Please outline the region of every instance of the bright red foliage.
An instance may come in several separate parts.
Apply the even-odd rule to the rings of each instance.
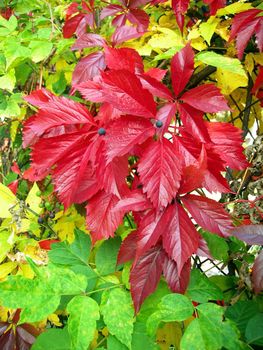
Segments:
[[[38,107],[39,111],[24,123],[24,146],[31,145],[32,166],[27,175],[33,180],[40,180],[50,173],[59,198],[67,208],[71,203],[86,203],[87,226],[91,233],[93,242],[114,236],[114,232],[122,222],[125,213],[132,212],[138,228],[123,241],[118,258],[119,263],[134,259],[130,275],[131,290],[136,311],[138,311],[143,301],[156,288],[162,272],[172,291],[185,292],[189,279],[191,254],[199,253],[209,257],[209,252],[197,230],[195,223],[219,236],[228,236],[232,228],[231,220],[220,204],[203,196],[188,193],[203,187],[210,191],[229,192],[229,187],[221,173],[228,166],[237,169],[243,169],[248,165],[243,155],[241,131],[225,123],[203,122],[203,112],[211,113],[229,109],[225,98],[213,84],[204,84],[187,91],[187,85],[193,72],[194,62],[194,52],[189,43],[173,57],[171,71],[173,93],[161,81],[166,72],[155,68],[145,73],[142,60],[136,51],[127,48],[117,49],[103,43],[104,51],[99,53],[104,60],[103,67],[93,74],[94,66],[85,82],[75,86],[86,99],[101,104],[94,115],[84,106],[72,100],[55,96],[44,90],[38,90],[27,97],[27,101]],[[84,41],[94,39],[94,44],[102,44],[99,38],[82,37]],[[135,1],[128,4],[136,7],[147,2]],[[176,122],[176,112],[181,121],[181,127]],[[126,1],[121,1],[122,6],[127,6]]]

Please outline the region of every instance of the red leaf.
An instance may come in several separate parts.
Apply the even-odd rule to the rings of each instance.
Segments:
[[[73,87],[83,82],[85,82],[92,79],[96,76],[100,74],[100,72],[104,70],[106,67],[104,54],[102,51],[100,51],[93,53],[81,59],[76,66],[72,77],[72,83]]]
[[[242,141],[242,130],[228,123],[218,122],[207,122],[206,125],[209,135],[213,143],[215,144],[214,149],[220,156],[224,160],[225,164],[233,169],[242,170],[248,167],[249,165],[243,153]]]
[[[163,84],[154,78],[151,77],[145,74],[141,74],[139,77],[140,80],[143,87],[143,88],[147,89],[150,93],[157,97],[169,100],[173,100],[173,96],[169,89]]]
[[[116,206],[113,210],[115,211],[119,211],[120,210],[126,213],[130,211],[143,211],[151,208],[151,204],[144,194],[139,190],[133,190],[133,191],[119,201]]]
[[[123,7],[119,5],[114,5],[112,4],[102,9],[100,16],[101,21],[102,20],[107,17],[112,16],[118,13],[123,11]]]
[[[126,25],[118,28],[117,28],[111,38],[112,42],[114,45],[118,45],[122,44],[122,43],[132,39],[138,38],[144,35],[145,33],[145,31],[138,32],[136,27]]]
[[[211,148],[209,144],[204,144],[206,148],[207,154],[207,168],[202,185],[204,187],[211,192],[231,192],[231,191],[225,178],[222,177],[221,172],[225,169],[222,161],[220,157]],[[174,137],[174,143],[178,153],[180,154],[180,157],[185,166],[188,166],[194,164],[198,158],[200,154],[202,145],[196,141],[194,143],[191,136],[181,130],[183,137]]]
[[[207,128],[203,119],[203,112],[199,111],[196,109],[186,104],[184,104],[178,103],[178,108],[180,115],[180,117],[182,121],[185,128],[187,129],[188,133],[195,137],[198,141],[205,142],[203,143],[211,142],[211,140],[208,133]]]
[[[107,159],[109,163],[115,157],[124,155],[130,153],[135,145],[141,144],[154,135],[155,130],[151,122],[143,118],[129,116],[125,116],[113,122],[107,130],[105,139],[106,145],[106,149]]]
[[[96,176],[95,178],[94,170],[89,162],[89,149],[87,149],[87,142],[84,138],[80,143],[77,144],[69,150],[67,152],[60,160],[52,175],[54,182],[56,191],[60,200],[67,209],[72,203],[81,203],[92,197],[96,192],[102,188],[102,183],[98,182]]]
[[[69,19],[67,19],[63,27],[63,37],[66,38],[71,38],[76,31],[80,23],[83,19],[83,14],[79,14]]]
[[[174,55],[174,56],[171,61],[171,68],[172,84],[175,96],[177,97],[184,89],[193,73],[194,69],[194,52],[189,43],[184,47],[184,48]]]
[[[155,290],[157,286],[161,276],[162,270],[165,254],[161,247],[162,246],[156,246],[143,255],[132,268],[130,275],[131,291],[133,301],[136,313],[138,313],[141,306],[146,297],[150,295]]]
[[[209,259],[213,260],[213,258],[210,253],[208,246],[206,242],[203,238],[200,238],[198,250],[197,249],[196,255],[203,257],[205,257]]]
[[[118,70],[127,70],[131,72],[132,73],[142,73],[144,69],[143,62],[141,57],[136,50],[129,48],[119,48],[119,49],[106,46],[105,49],[105,58],[108,68]]]
[[[259,48],[260,52],[262,52],[263,48],[262,28],[263,24],[263,17],[259,15],[263,12],[259,9],[249,9],[251,10],[244,11],[238,14],[236,14],[232,22],[231,31],[229,40],[233,40],[236,36],[236,41],[238,54],[238,58],[241,60],[243,56],[243,53],[251,36],[255,33],[257,38],[257,44]]]
[[[150,68],[145,74],[159,81],[162,81],[167,72],[167,70],[165,70],[157,68]]]
[[[175,204],[169,206],[165,211],[169,212],[166,216],[171,218],[168,229],[164,231],[163,238],[163,246],[167,253],[170,258],[174,260],[177,264],[178,272],[180,276],[184,264],[188,261],[192,254],[196,253],[197,249],[198,249],[200,237],[193,224],[184,209],[179,204],[175,203]]]
[[[226,3],[226,0],[204,0],[204,3],[208,4],[210,7],[210,15],[213,16],[215,15],[218,9],[225,7]]]
[[[128,12],[127,16],[127,20],[128,18],[129,22],[137,26],[138,33],[139,32],[147,30],[150,21],[149,18],[148,14],[144,11],[140,9],[132,9]]]
[[[106,43],[103,37],[97,34],[91,33],[85,33],[76,40],[74,44],[71,48],[73,50],[81,50],[85,48],[98,47],[103,47],[105,44]]]
[[[212,84],[204,84],[190,90],[183,94],[181,100],[186,103],[198,110],[209,113],[213,113],[221,111],[230,110],[224,97],[221,93],[218,87]]]
[[[252,270],[252,281],[254,290],[256,294],[259,294],[263,289],[263,251],[261,251],[255,260]]]
[[[114,236],[115,231],[122,221],[123,215],[120,210],[117,212],[112,210],[118,202],[118,197],[112,194],[108,194],[103,191],[100,191],[88,201],[86,208],[87,216],[87,228],[91,231],[91,235],[93,243],[97,241],[102,239],[106,239]]]
[[[137,246],[137,233],[138,232],[134,231],[128,235],[123,241],[120,247],[120,249],[118,255],[117,262],[118,264],[122,264],[134,259],[135,257],[136,250]]]
[[[126,178],[129,174],[128,167],[128,157],[117,157],[110,162],[106,166],[106,156],[101,152],[101,157],[98,161],[98,166],[96,172],[97,182],[102,185],[105,192],[113,194],[120,198],[128,194],[129,190],[127,185]]]
[[[156,117],[156,119],[162,122],[163,124],[162,128],[156,130],[157,133],[161,133],[161,134],[165,133],[168,129],[170,125],[172,120],[175,116],[177,109],[177,105],[174,103],[168,103],[166,104],[158,110]]]
[[[190,192],[198,188],[202,187],[202,185],[207,169],[207,156],[206,151],[204,145],[202,145],[202,147],[200,155],[197,161],[192,164],[188,166],[183,168],[182,179],[181,185],[179,191],[179,193],[183,193]]]
[[[254,83],[254,84],[253,88],[251,92],[255,94],[259,89],[263,87],[263,66],[260,66],[259,71],[259,72]]]
[[[48,103],[48,102],[54,98],[56,96],[49,91],[45,89],[34,90],[30,95],[24,97],[25,100],[29,103],[35,106],[40,107],[45,107]]]
[[[181,173],[181,168],[180,159],[178,159],[178,154],[175,153],[175,149],[172,143],[166,139],[163,139],[159,141],[154,141],[149,144],[144,151],[139,163],[138,169],[143,186],[143,191],[147,193],[147,197],[151,200],[156,208],[166,207],[175,197],[180,185]]]
[[[166,231],[170,229],[170,223],[172,219],[172,212],[169,207],[162,212],[155,213],[157,211],[153,210],[145,214],[145,215],[140,222],[138,229],[138,233],[136,257],[136,261],[141,256],[147,252],[150,248],[156,245],[162,235],[165,235]]]
[[[204,197],[193,195],[188,195],[181,198],[183,203],[194,219],[197,223],[199,225],[205,229],[220,236],[227,237],[230,235],[233,228],[232,222],[228,213],[224,209],[222,205],[211,199]]]
[[[116,108],[120,110],[125,113],[148,118],[154,117],[156,113],[156,105],[152,96],[148,91],[143,88],[139,80],[136,75],[128,71],[124,70],[115,70],[108,72],[102,72],[103,85],[103,89],[105,101],[110,103]]]
[[[182,269],[181,274],[178,274],[178,272],[177,265],[175,261],[171,259],[166,255],[165,258],[163,266],[163,273],[168,285],[172,292],[177,293],[184,293],[186,290],[190,279],[191,263],[190,259],[187,261]]]
[[[181,32],[183,32],[184,22],[184,16],[187,11],[190,1],[191,0],[172,0],[172,7],[174,11],[176,16],[176,20]]]
[[[235,236],[239,239],[245,241],[247,244],[252,245],[263,245],[263,225],[244,225],[242,226],[236,227],[232,230],[231,234]]]
[[[64,97],[60,97],[54,96],[45,103],[41,101],[41,108],[38,113],[34,116],[28,119],[24,124],[24,131],[23,135],[24,139],[24,146],[27,146],[29,144],[25,140],[32,140],[32,134],[38,137],[42,135],[47,131],[53,128],[60,126],[66,126],[68,125],[71,129],[74,124],[86,124],[90,126],[95,125],[93,118],[88,109],[79,103]],[[31,94],[29,97],[32,102]]]
[[[92,82],[92,80],[87,81],[76,86],[75,87],[81,94],[84,98],[90,101],[95,102],[104,102],[105,98],[102,85],[101,78],[100,76],[95,76]]]
[[[8,187],[12,192],[12,193],[16,195],[19,183],[19,180],[16,180],[14,181],[9,184],[8,183]]]
[[[51,244],[59,242],[59,240],[50,239],[46,239],[46,240],[39,241],[38,243],[40,248],[44,250],[50,250],[51,248]]]

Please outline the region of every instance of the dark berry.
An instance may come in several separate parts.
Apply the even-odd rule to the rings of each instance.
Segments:
[[[52,212],[49,214],[49,218],[54,219],[55,218],[55,214],[56,213]]]
[[[44,221],[43,217],[39,217],[38,220],[38,221],[39,224],[43,224],[44,222]]]
[[[163,122],[159,120],[156,122],[156,127],[159,128],[161,128],[163,126]]]
[[[106,134],[106,130],[104,128],[100,128],[98,129],[98,133],[101,137],[101,135],[105,135]]]

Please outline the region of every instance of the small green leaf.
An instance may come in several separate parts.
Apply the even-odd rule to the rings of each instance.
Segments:
[[[146,324],[142,322],[136,321],[134,324],[134,329],[132,339],[132,349],[141,350],[155,350],[159,349],[158,345],[155,343],[153,339],[149,337],[147,333]]]
[[[194,308],[190,300],[186,296],[179,294],[174,294],[164,296],[158,306],[158,311],[154,312],[149,318],[147,322],[147,327],[148,333],[152,336],[155,334],[158,327],[158,325],[161,321],[164,322],[183,321],[190,317],[194,313]]]
[[[207,52],[202,52],[197,55],[196,55],[195,59],[209,65],[211,65],[230,72],[238,74],[242,76],[246,76],[246,74],[243,67],[241,63],[238,59],[229,57],[223,56],[211,51]]]
[[[67,310],[70,315],[68,321],[68,329],[72,344],[72,350],[86,350],[93,339],[96,328],[96,322],[100,317],[98,304],[91,298],[86,296],[76,296],[68,303]]]
[[[14,69],[10,69],[9,72],[4,75],[0,77],[0,88],[4,90],[9,90],[7,91],[12,92],[15,86],[16,80],[15,71]]]
[[[134,315],[134,310],[132,306],[132,301],[129,293],[119,288],[106,291],[102,294],[101,308],[101,312],[103,316],[105,324],[108,328],[109,332],[117,338],[121,343],[125,345],[131,350],[131,345],[133,329]]]
[[[223,295],[220,289],[214,284],[203,274],[197,269],[195,269],[191,271],[191,273],[190,282],[187,290],[187,294],[192,300],[197,302],[204,303],[210,300],[221,300],[223,299]]]
[[[238,338],[239,335],[229,322],[223,322],[223,316],[224,308],[212,303],[208,303],[197,306],[198,318],[192,321],[186,329],[181,341],[180,346],[180,350],[220,350],[224,347],[230,350],[238,350],[242,349],[242,345]]]
[[[97,252],[95,259],[96,266],[98,271],[100,275],[107,275],[116,272],[117,257],[121,242],[121,241],[120,237],[115,237],[117,238],[107,240],[102,243]]]
[[[249,301],[239,301],[237,302],[233,305],[228,307],[225,313],[225,316],[236,324],[239,329],[241,333],[245,333],[246,328],[249,321],[252,318],[259,312],[259,308],[258,304],[251,300]]]
[[[90,253],[91,247],[91,243],[90,236],[78,229],[75,229],[75,239],[72,244],[68,244],[65,240],[64,242],[52,244],[51,249],[48,254],[50,261],[55,264],[60,265],[72,266],[77,265],[88,265],[88,260]]]
[[[259,313],[254,316],[254,317],[250,319],[247,325],[245,332],[245,336],[248,343],[256,345],[261,346],[263,347],[263,313]]]
[[[53,45],[51,42],[47,41],[31,41],[29,47],[32,51],[31,56],[31,60],[32,58],[33,62],[37,63],[43,60],[48,57],[53,47]]]
[[[32,350],[72,350],[70,342],[70,339],[67,328],[63,328],[65,329],[49,329],[44,332],[37,337],[36,341],[33,345],[31,349]]]
[[[225,239],[215,234],[209,232],[201,231],[201,234],[207,243],[209,250],[211,254],[215,259],[220,260],[226,261],[228,258],[228,245],[225,240]]]
[[[118,340],[115,336],[111,335],[109,335],[109,337],[107,339],[107,349],[110,350],[127,350],[128,348]]]

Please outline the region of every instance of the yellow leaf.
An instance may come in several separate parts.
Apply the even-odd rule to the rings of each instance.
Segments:
[[[18,127],[20,123],[19,121],[13,121],[11,122],[10,131],[11,141],[14,142],[17,134]]]
[[[252,75],[252,73],[254,69],[254,60],[253,56],[255,56],[251,53],[248,53],[245,57],[245,66],[250,75]]]
[[[10,211],[11,208],[14,207],[17,201],[16,197],[9,188],[0,183],[0,204],[1,202],[0,209],[0,218],[11,218],[12,216],[11,212]]]
[[[221,21],[218,25],[215,30],[215,33],[219,35],[220,37],[226,41],[228,41],[230,36],[230,30],[229,30],[231,23],[231,19],[226,19],[228,20]]]
[[[6,254],[9,252],[12,247],[14,242],[10,242],[9,238],[10,238],[11,235],[9,231],[4,230],[0,232],[0,263],[6,258]]]
[[[32,279],[35,277],[35,274],[31,267],[26,263],[20,263],[19,265],[19,269],[17,275],[21,275],[27,278]]]
[[[59,318],[57,314],[54,313],[48,316],[48,320],[53,324],[58,327],[63,325],[61,324],[63,323],[61,323]]]
[[[8,318],[8,308],[4,307],[5,306],[0,306],[0,321],[3,322],[7,322]]]
[[[29,207],[29,208],[38,214],[42,211],[41,210],[39,207],[40,203],[41,203],[41,199],[40,197],[36,195],[39,190],[39,188],[36,181],[28,194],[28,195],[26,199],[26,203]],[[35,215],[29,211],[28,212],[28,217],[35,217]]]
[[[157,48],[162,49],[168,49],[175,46],[184,44],[182,39],[178,31],[172,30],[171,29],[158,26],[157,27],[156,25],[155,30],[160,33],[153,34],[151,38],[148,42],[148,45],[155,49]]]
[[[165,323],[164,326],[158,329],[157,332],[156,342],[157,342],[161,350],[167,350],[172,346],[176,349],[180,349],[180,341],[182,337],[182,329],[180,323],[176,322],[171,322],[169,323]]]
[[[254,7],[249,3],[245,3],[241,1],[238,1],[238,2],[231,4],[225,7],[218,10],[216,14],[216,16],[222,16],[232,14],[234,14],[248,10]]]
[[[160,17],[158,22],[160,26],[172,29],[177,27],[176,18],[175,20],[174,12],[172,11],[166,11],[165,14]]]
[[[199,30],[201,35],[209,45],[212,37],[214,33],[216,28],[220,21],[220,19],[215,17],[216,16],[211,16],[207,21],[200,24]]]
[[[191,46],[195,49],[199,51],[202,51],[207,49],[207,46],[204,40],[202,39],[204,38],[199,37],[199,38],[191,40]]]
[[[17,267],[17,263],[15,262],[6,262],[8,263],[1,264],[0,267],[0,279],[3,279],[7,276]]]
[[[257,54],[254,54],[253,56],[256,63],[262,66],[263,66],[263,54],[261,53]]]
[[[189,32],[188,36],[188,40],[196,39],[200,37],[200,33],[198,28],[194,27],[196,28],[194,28]]]
[[[241,75],[234,73],[230,72],[229,70],[221,69],[218,68],[216,72],[216,78],[218,83],[218,87],[220,88],[222,93],[226,95],[230,95],[233,91],[240,87],[242,87],[247,86],[248,80],[247,76],[245,75]]]

